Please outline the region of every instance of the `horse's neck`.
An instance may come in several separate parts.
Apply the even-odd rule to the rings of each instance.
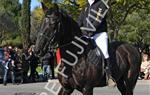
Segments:
[[[70,17],[65,15],[62,15],[61,27],[60,25],[61,29],[60,27],[61,30],[61,34],[60,32],[61,38],[59,36],[59,41],[58,39],[59,43],[58,41],[59,47],[61,47],[63,46],[64,47],[72,43],[72,41],[75,41],[77,39],[75,38],[80,38],[82,35],[80,31],[80,29],[76,22]]]
[[[63,22],[66,22],[64,24],[66,28],[65,27],[66,31],[67,32],[69,32],[67,34],[72,34],[70,35],[67,36],[71,36],[72,35],[74,38],[76,36],[81,37],[82,35],[80,28],[77,22],[70,16],[66,14],[64,15],[63,16]]]
[[[90,46],[92,46],[90,40],[89,39],[85,39],[81,37],[77,37],[77,35],[71,42],[61,47],[60,48],[62,57],[66,58],[66,59],[70,60],[70,59],[74,61],[75,57],[78,57],[78,59],[82,56],[87,54],[88,52],[88,50],[89,52],[92,47]],[[71,57],[73,58],[70,58]]]

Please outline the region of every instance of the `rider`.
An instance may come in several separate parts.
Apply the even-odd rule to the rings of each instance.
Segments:
[[[106,73],[108,80],[107,79],[108,86],[111,86],[115,84],[113,79],[111,75],[111,70],[109,68],[110,63],[109,59],[108,48],[108,39],[107,28],[106,15],[102,18],[99,16],[102,15],[107,8],[103,2],[101,1],[103,0],[88,0],[88,3],[86,7],[82,11],[78,19],[78,23],[81,28],[81,29],[83,33],[84,34],[89,37],[95,40],[95,41],[97,45],[101,50],[104,55],[105,59],[105,63],[106,65],[105,67]],[[82,27],[91,28],[91,27],[93,24],[96,30],[94,31],[92,31],[87,29],[83,29]],[[92,9],[97,11],[97,13],[93,13],[95,12],[91,11]],[[95,16],[95,19],[94,19],[89,15]],[[90,22],[90,24],[87,20],[87,18]],[[101,22],[98,21],[102,20],[101,21]],[[94,15],[96,14],[96,16]]]

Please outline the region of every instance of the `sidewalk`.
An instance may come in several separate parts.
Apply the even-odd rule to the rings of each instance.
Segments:
[[[150,80],[138,80],[137,83],[141,85],[148,85],[146,84],[150,85]]]

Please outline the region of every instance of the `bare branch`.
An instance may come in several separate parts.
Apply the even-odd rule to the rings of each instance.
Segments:
[[[131,10],[135,7],[136,7],[137,4],[134,4],[130,5],[126,11],[126,12],[123,18],[120,22],[119,25],[120,25],[124,22],[128,15]]]

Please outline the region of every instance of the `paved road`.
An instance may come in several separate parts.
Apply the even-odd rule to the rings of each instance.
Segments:
[[[47,82],[43,83],[31,83],[27,84],[15,85],[9,84],[6,86],[2,86],[4,85],[0,84],[0,95],[55,95],[51,93],[44,88],[44,87],[48,87],[48,88],[52,87],[52,84],[50,84],[54,82],[45,83]],[[150,95],[150,79],[149,81],[139,80],[135,89],[134,94],[135,95]],[[105,87],[103,88],[95,88],[94,91],[94,95],[120,95],[120,92],[116,89],[118,88],[111,88]],[[83,95],[81,94],[77,91],[73,91],[75,92],[71,95]],[[57,83],[56,80],[55,83]],[[37,94],[34,94],[35,92]],[[26,94],[21,94],[24,93]],[[57,85],[59,85],[58,83]],[[33,94],[31,94],[32,92]],[[19,94],[16,94],[17,93]]]

